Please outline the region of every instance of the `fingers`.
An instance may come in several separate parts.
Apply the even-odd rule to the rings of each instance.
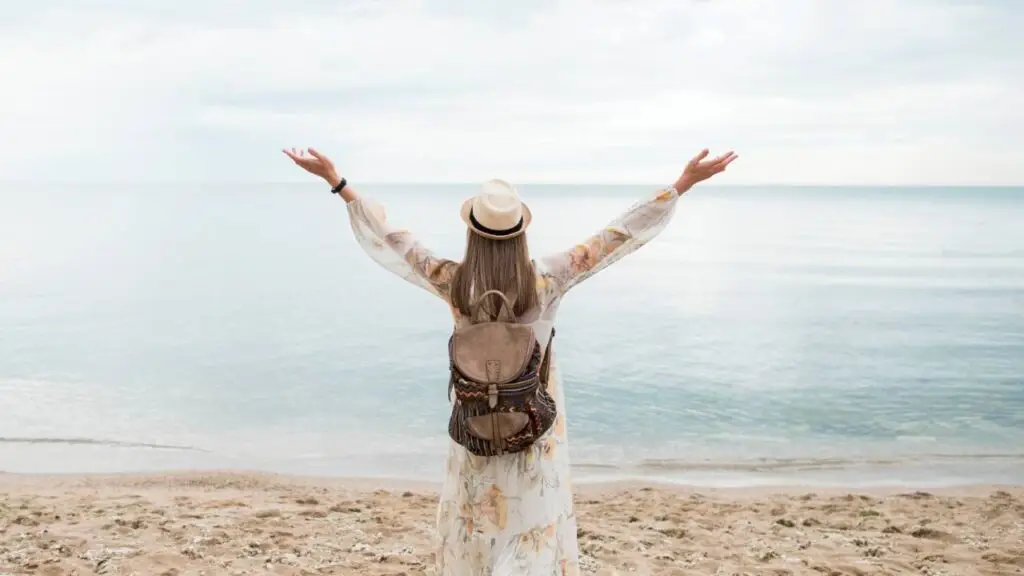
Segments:
[[[694,166],[700,163],[709,153],[709,149],[705,148],[695,156],[691,160],[688,164]]]
[[[709,164],[715,166],[726,164],[734,157],[734,152],[730,151],[719,156],[712,160]]]
[[[730,157],[734,156],[734,151],[729,151],[722,154],[709,161],[710,164],[719,164],[728,161]]]
[[[289,149],[283,149],[282,151],[297,164],[310,164],[311,162],[315,163],[314,159],[323,161],[326,158],[311,148],[309,149],[310,155],[307,155],[306,151],[301,149],[291,148]]]
[[[727,166],[739,156],[733,151],[729,151],[711,160],[706,163],[707,167],[716,173],[724,171]]]
[[[291,149],[286,148],[281,151],[293,159],[300,158],[309,158],[310,156],[314,158],[326,162],[330,160],[327,157],[314,148],[310,147],[304,150],[295,148],[289,148]]]
[[[691,175],[691,179],[695,182],[703,181],[716,174],[723,172],[738,156],[735,152],[731,150],[706,161],[705,159],[708,155],[708,149],[705,148],[687,164],[685,172]]]

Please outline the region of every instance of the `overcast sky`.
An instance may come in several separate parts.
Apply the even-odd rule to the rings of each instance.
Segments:
[[[315,146],[329,154],[353,181],[475,181],[498,176],[517,182],[668,182],[698,148],[737,149],[741,157],[720,180],[724,183],[1024,184],[1024,0],[346,0],[290,2],[262,0],[0,0],[0,180],[309,180],[278,151],[285,146]]]

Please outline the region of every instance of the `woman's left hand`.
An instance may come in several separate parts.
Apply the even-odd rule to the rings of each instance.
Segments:
[[[323,178],[332,188],[338,184],[341,180],[331,160],[313,148],[308,148],[306,151],[293,149],[284,149],[283,152],[299,166],[308,172],[316,176]]]

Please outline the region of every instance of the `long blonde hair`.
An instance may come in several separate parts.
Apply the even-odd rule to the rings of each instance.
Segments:
[[[499,290],[508,297],[515,296],[513,311],[517,318],[538,305],[535,267],[530,257],[525,234],[509,239],[497,240],[486,238],[468,230],[465,256],[453,275],[450,294],[453,306],[463,315],[472,316],[473,294],[479,295],[489,290]],[[491,314],[497,314],[502,302],[496,295],[492,295],[482,306]]]

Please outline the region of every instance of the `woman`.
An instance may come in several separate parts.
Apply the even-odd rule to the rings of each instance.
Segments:
[[[389,224],[381,207],[358,193],[338,174],[331,160],[314,150],[284,150],[297,165],[323,179],[346,203],[355,237],[367,253],[382,266],[443,299],[448,304],[458,327],[471,321],[471,294],[493,289],[515,296],[512,306],[518,322],[531,324],[542,348],[548,345],[560,300],[572,287],[653,239],[668,224],[680,196],[696,184],[722,171],[737,157],[732,151],[710,160],[706,148],[692,159],[674,184],[641,201],[601,231],[568,250],[536,260],[530,258],[525,233],[533,216],[511,185],[498,179],[487,182],[476,196],[465,201],[461,213],[467,228],[467,246],[461,263],[439,258],[406,231]],[[435,555],[438,576],[579,575],[576,521],[573,508],[562,380],[552,353],[547,389],[556,404],[557,416],[552,426],[527,450],[496,456],[477,456],[455,441],[450,442],[446,475],[437,512],[438,546]]]

